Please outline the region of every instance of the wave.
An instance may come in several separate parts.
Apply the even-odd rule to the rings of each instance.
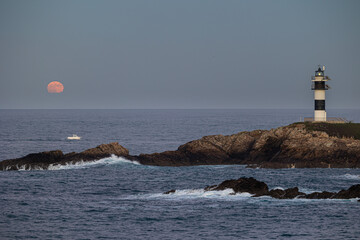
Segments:
[[[284,205],[293,204],[304,204],[316,202],[329,202],[333,201],[344,202],[357,202],[360,198],[344,199],[307,199],[303,198],[285,199],[277,199],[270,196],[264,196],[252,198],[253,194],[245,192],[241,193],[236,193],[236,195],[232,189],[227,189],[220,191],[206,191],[203,189],[185,189],[183,190],[177,190],[173,193],[168,194],[160,193],[139,194],[120,197],[121,200],[140,200],[173,201],[188,201],[201,199],[208,200],[235,201],[248,201],[262,203],[267,203],[286,204]]]
[[[82,161],[74,163],[72,163],[64,165],[56,164],[57,165],[51,164],[49,165],[48,170],[60,170],[77,169],[81,169],[98,166],[111,165],[124,164],[128,164],[141,165],[139,162],[135,161],[128,160],[122,157],[119,157],[115,155],[111,155],[111,157],[101,159],[93,161]]]
[[[234,200],[248,199],[253,195],[249,193],[239,193],[235,194],[233,190],[234,189],[227,189],[220,191],[206,191],[203,189],[185,189],[183,190],[177,190],[173,193],[168,194],[160,193],[149,194],[137,195],[131,195],[124,198],[127,199],[131,200],[136,199],[158,199],[177,200],[196,199],[200,198],[211,199]]]
[[[29,169],[27,165],[18,166],[18,170],[21,171],[42,170],[60,170],[79,169],[83,169],[87,168],[100,166],[111,165],[126,164],[141,165],[139,162],[126,159],[122,157],[119,157],[115,155],[111,155],[110,157],[92,161],[81,161],[74,163],[68,163],[64,165],[58,164],[51,164],[46,168],[38,167],[34,167]]]
[[[349,174],[345,174],[340,176],[339,177],[343,179],[356,180],[360,180],[360,175]]]

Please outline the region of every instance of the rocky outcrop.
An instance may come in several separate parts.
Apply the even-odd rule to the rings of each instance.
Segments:
[[[261,195],[267,194],[269,189],[266,183],[255,180],[257,179],[251,178],[240,178],[236,180],[227,180],[218,185],[210,186],[206,187],[205,190],[208,191],[219,191],[227,189],[233,189],[235,193],[247,192],[252,194]]]
[[[306,196],[306,194],[299,191],[298,187],[293,187],[295,188],[284,189],[286,190],[278,189],[273,189],[268,192],[268,193],[261,195],[257,195],[256,197],[267,195],[273,197],[273,198],[282,199],[291,199],[295,198],[299,196],[304,197],[302,196]]]
[[[232,164],[244,164],[249,167],[272,168],[360,168],[360,142],[359,138],[360,124],[348,123],[344,124],[316,123],[298,123],[287,126],[269,130],[257,130],[249,132],[242,132],[227,136],[220,135],[206,136],[200,139],[192,141],[180,146],[177,150],[136,156],[130,156],[128,150],[116,143],[106,144],[78,153],[63,154],[60,150],[27,155],[22,158],[7,160],[0,162],[0,170],[15,170],[21,168],[29,169],[38,168],[46,169],[49,164],[65,164],[80,161],[89,161],[107,157],[111,155],[124,156],[130,160],[134,160],[144,165],[167,166],[219,165]]]
[[[273,189],[269,191],[269,189],[266,183],[257,180],[251,177],[250,178],[242,177],[243,178],[236,179],[226,180],[218,185],[209,186],[204,188],[205,191],[219,191],[227,189],[232,189],[236,195],[236,193],[248,193],[253,194],[252,197],[256,197],[269,196],[278,199],[292,199],[296,198],[315,199],[347,199],[360,198],[360,184],[354,185],[346,190],[342,190],[338,192],[315,192],[310,194],[306,194],[299,191],[298,187],[290,188],[284,190],[282,189]],[[172,194],[176,193],[176,190],[171,190],[163,194]]]
[[[332,198],[341,199],[359,198],[360,196],[360,184],[359,184],[351,186],[349,189],[346,190],[342,190],[335,194]]]
[[[129,155],[129,151],[125,148],[120,145],[116,142],[112,143],[104,144],[98,146],[79,153],[73,153],[63,154],[63,152],[59,150],[38,153],[30,154],[24,157],[16,159],[5,160],[0,162],[0,170],[17,170],[22,169],[26,170],[37,169],[47,169],[53,165],[59,165],[74,164],[81,161],[92,161],[108,157],[112,155],[123,156],[125,157]]]
[[[229,136],[217,135],[204,137],[198,140],[192,141],[181,146],[175,151],[167,151],[162,153],[146,154],[142,154],[134,158],[142,164],[148,165],[171,166],[207,165],[220,164],[245,164],[250,167],[273,168],[356,168],[360,167],[360,141],[351,137],[343,137],[329,136],[329,131],[316,131],[308,129],[308,124],[299,123],[287,126],[269,130],[258,130],[250,132],[242,132]],[[338,126],[337,129],[345,128],[350,130],[352,126],[358,127],[358,124],[343,124]]]

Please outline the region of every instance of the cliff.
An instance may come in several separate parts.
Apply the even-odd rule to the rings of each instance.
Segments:
[[[92,161],[112,155],[123,156],[130,160],[135,160],[145,165],[168,166],[218,165],[227,164],[245,164],[251,167],[274,168],[360,168],[360,124],[349,123],[343,124],[317,123],[295,123],[288,126],[267,130],[257,130],[249,132],[242,132],[227,136],[220,135],[206,136],[200,139],[192,141],[180,146],[177,150],[150,154],[141,154],[137,156],[130,156],[128,150],[117,143],[104,144],[94,148],[78,153],[72,153],[64,154],[59,150],[28,155],[22,158],[7,160],[0,162],[0,170],[34,169],[38,168],[47,169],[50,164],[69,164],[81,161]]]

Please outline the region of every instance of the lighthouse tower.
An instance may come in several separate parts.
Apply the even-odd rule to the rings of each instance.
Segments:
[[[327,121],[327,118],[325,106],[325,91],[329,89],[330,87],[325,83],[329,80],[331,80],[329,77],[324,75],[325,67],[324,65],[321,69],[320,65],[317,70],[315,72],[315,76],[312,76],[312,90],[314,90],[315,107],[314,116],[314,121]]]

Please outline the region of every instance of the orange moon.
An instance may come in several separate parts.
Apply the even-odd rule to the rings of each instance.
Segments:
[[[63,84],[57,81],[53,81],[48,84],[47,89],[49,93],[59,93],[63,92],[64,88]]]

